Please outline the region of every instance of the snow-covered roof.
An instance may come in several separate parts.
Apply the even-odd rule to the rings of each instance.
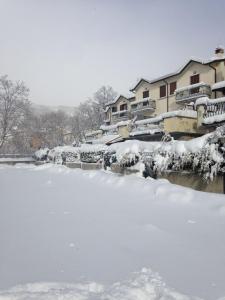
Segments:
[[[218,82],[212,85],[211,89],[213,90],[211,91],[219,90],[225,88],[225,81],[221,81],[219,82]]]
[[[150,81],[146,79],[142,78],[138,79],[137,83],[132,87],[130,89],[131,92],[135,91],[135,90],[141,82],[145,82],[150,84]]]
[[[128,101],[129,101],[133,98],[135,97],[130,93],[126,95],[121,94],[119,95],[113,100],[105,104],[105,106],[110,106],[114,104],[121,98],[123,98],[127,100]]]
[[[204,64],[204,62],[203,61],[198,59],[193,59],[193,58],[189,60],[176,71],[159,77],[149,81],[151,82],[149,83],[155,83],[159,81],[161,81],[170,77],[172,77],[180,74],[190,63],[194,62],[200,64]]]
[[[89,132],[85,134],[85,137],[90,137],[95,136],[102,133],[102,130],[98,130],[90,132]]]
[[[120,135],[116,134],[106,134],[108,135],[103,135],[102,137],[98,139],[92,140],[92,144],[110,144],[118,141],[122,141],[123,139]]]
[[[153,129],[137,130],[131,132],[130,135],[131,136],[136,136],[140,135],[147,134],[153,135],[157,133],[163,132],[163,129],[158,127],[158,128]]]
[[[111,131],[115,130],[119,127],[121,126],[125,126],[129,125],[132,121],[131,120],[127,120],[125,121],[121,121],[115,124],[111,125],[101,125],[100,128],[101,129],[104,131]]]
[[[197,64],[207,65],[214,62],[221,61],[225,60],[225,56],[221,56],[223,57],[212,57],[212,58],[208,60],[204,60],[196,58],[192,58],[185,62],[180,68],[175,71],[153,79],[149,80],[143,78],[139,79],[137,83],[130,89],[130,91],[134,91],[141,82],[142,81],[144,81],[151,84],[161,81],[162,81],[168,78],[178,75],[191,63],[199,63]]]

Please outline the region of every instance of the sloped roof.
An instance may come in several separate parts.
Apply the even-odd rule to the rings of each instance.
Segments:
[[[105,104],[105,108],[106,107],[116,103],[121,97],[127,100],[128,101],[133,101],[131,100],[135,97],[134,96],[130,94],[126,95],[121,94],[119,95],[113,100]]]
[[[105,106],[108,106],[114,104],[122,97],[128,100],[126,96],[125,98],[125,96],[121,94],[119,95],[113,100],[105,104]]]
[[[216,62],[225,61],[225,57],[220,58],[218,57],[214,57],[210,59],[205,61],[199,59],[193,58],[189,59],[185,64],[180,67],[177,71],[166,74],[157,78],[150,80],[146,80],[148,79],[141,78],[130,91],[134,91],[137,87],[142,81],[152,84],[166,79],[177,75],[181,74],[189,64],[193,62],[196,63],[203,65],[208,65],[211,63]]]
[[[135,83],[135,87],[134,85],[130,90],[131,92],[135,91],[135,90],[139,84],[143,81],[143,82],[150,83],[150,81],[146,79],[142,78],[140,78],[136,84]]]
[[[204,62],[198,59],[191,59],[189,60],[176,71],[165,75],[157,78],[150,81],[150,83],[155,83],[159,81],[164,80],[171,77],[181,74],[186,67],[193,62],[196,63],[204,65]]]

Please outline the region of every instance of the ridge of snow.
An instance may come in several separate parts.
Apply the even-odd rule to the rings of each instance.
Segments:
[[[211,124],[225,121],[225,113],[223,113],[223,114],[211,116],[204,118],[202,122],[205,124],[209,125]]]
[[[211,99],[205,96],[206,97],[201,97],[197,99],[195,103],[195,107],[196,107],[200,105],[207,105],[205,106],[213,104],[221,103],[225,102],[225,97],[215,98],[216,99]]]
[[[197,118],[197,112],[193,110],[176,110],[178,111],[173,111],[164,113],[156,117],[140,120],[135,122],[135,124],[140,125],[155,123],[157,123],[161,121],[166,118],[177,117],[182,117]]]
[[[220,89],[221,88],[225,88],[225,81],[221,81],[219,82],[218,82],[212,85],[211,89],[214,90]]]

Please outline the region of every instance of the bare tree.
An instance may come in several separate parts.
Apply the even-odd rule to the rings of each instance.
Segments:
[[[89,131],[99,129],[100,125],[102,125],[104,117],[104,108],[107,103],[115,99],[117,93],[109,86],[102,86],[93,96],[93,97],[84,102],[79,105],[79,107],[75,108],[73,116],[70,119],[70,127],[74,137],[75,141],[82,141],[86,132]]]
[[[95,115],[97,119],[98,126],[100,126],[103,122],[105,114],[104,109],[107,104],[115,99],[117,95],[117,91],[116,93],[111,86],[102,86],[94,95],[94,100],[92,105],[95,112]]]
[[[117,96],[117,92],[115,92],[111,86],[102,86],[99,90],[95,92],[94,96],[94,100],[102,107],[104,108],[105,105],[109,102],[113,101],[116,97]]]
[[[4,144],[16,134],[19,128],[24,121],[26,115],[30,105],[28,99],[29,91],[27,87],[25,86],[23,82],[13,82],[6,77],[8,76],[2,76],[0,79],[0,150]]]

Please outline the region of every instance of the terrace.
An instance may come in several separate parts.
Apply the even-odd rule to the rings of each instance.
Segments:
[[[155,102],[149,98],[145,98],[140,100],[134,101],[131,105],[131,112],[133,115],[142,114],[146,112],[147,111],[154,111],[156,107]]]
[[[177,102],[187,102],[194,101],[199,98],[204,96],[211,97],[211,86],[203,82],[200,83],[194,84],[177,89],[176,89],[175,93],[175,97]]]

